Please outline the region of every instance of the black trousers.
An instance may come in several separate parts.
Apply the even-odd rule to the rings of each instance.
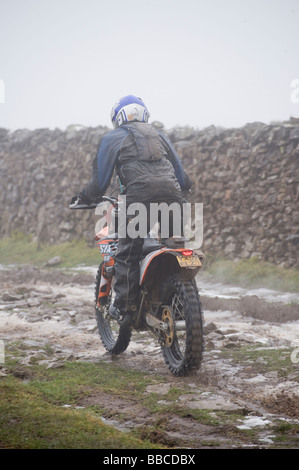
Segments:
[[[125,218],[126,228],[124,232],[123,227],[118,227],[121,234],[127,235],[119,238],[118,246],[115,258],[115,282],[114,286],[115,296],[114,305],[123,312],[133,312],[137,310],[139,305],[140,295],[139,276],[140,278],[140,259],[142,255],[144,240],[148,232],[153,228],[152,226],[156,221],[150,220],[150,203],[145,203],[147,216],[146,221],[146,229],[142,236],[134,237],[130,236],[129,224],[134,222],[134,218],[130,217]],[[173,215],[170,210],[169,217],[169,237],[173,236]],[[166,204],[178,203],[178,201],[168,200]],[[182,225],[179,232],[174,235],[182,234]],[[161,224],[161,220],[159,216],[158,222]],[[179,204],[181,211],[181,200]]]

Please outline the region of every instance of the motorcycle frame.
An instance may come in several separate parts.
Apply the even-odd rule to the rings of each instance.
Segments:
[[[152,332],[159,340],[159,335],[156,330],[164,330],[168,327],[152,313],[154,304],[156,313],[162,304],[157,293],[161,285],[161,281],[168,275],[183,270],[187,273],[189,278],[194,279],[202,265],[201,258],[202,252],[199,256],[195,250],[190,250],[194,255],[197,260],[196,266],[181,266],[179,260],[179,256],[184,256],[185,247],[176,248],[172,248],[165,246],[160,247],[157,243],[157,248],[151,251],[140,260],[140,276],[139,283],[141,291],[141,298],[136,321],[136,329],[142,329],[144,323],[142,318],[145,318],[146,328]],[[94,238],[103,257],[103,263],[97,306],[103,305],[110,294],[112,277],[107,270],[113,270],[115,262],[114,256],[117,248],[118,240],[117,234],[109,234],[109,227],[112,216],[112,211],[117,209],[118,199],[103,195],[102,201],[109,201],[111,205],[106,214],[106,224]],[[89,204],[91,205],[81,204],[79,201],[68,206],[72,209],[94,209],[98,204]],[[144,305],[147,298],[149,299],[150,312],[144,312]]]

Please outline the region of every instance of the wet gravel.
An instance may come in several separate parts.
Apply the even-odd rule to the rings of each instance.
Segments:
[[[42,364],[49,368],[62,367],[65,361],[116,362],[124,367],[166,377],[165,383],[156,385],[156,390],[149,388],[145,393],[159,393],[161,405],[170,388],[182,383],[191,390],[178,398],[178,404],[186,410],[198,409],[213,412],[238,413],[245,416],[234,427],[259,430],[259,446],[266,447],[273,444],[270,428],[279,419],[294,423],[299,423],[299,398],[298,375],[299,343],[299,316],[298,305],[294,296],[272,291],[251,291],[198,281],[204,311],[205,353],[201,369],[193,376],[182,379],[171,376],[163,360],[159,346],[147,332],[134,333],[132,340],[126,352],[116,358],[111,358],[102,345],[97,331],[93,305],[94,270],[88,272],[39,269],[30,266],[0,268],[0,327],[2,344],[8,354],[11,343],[18,343],[21,352],[15,374],[27,374],[31,364]],[[168,416],[164,435],[159,439],[166,440],[166,444],[186,442],[195,447],[197,442],[214,439],[224,447],[232,445],[223,428],[216,430],[190,419]],[[138,405],[109,395],[88,396],[89,403],[82,403],[82,407],[99,402],[106,410],[121,409],[127,417],[125,424],[110,423],[128,429],[138,426],[145,426],[152,423],[152,416]],[[238,352],[250,347],[279,351],[284,355],[287,372],[283,375],[273,368],[264,355],[239,359]],[[8,374],[4,361],[0,366],[0,379]]]

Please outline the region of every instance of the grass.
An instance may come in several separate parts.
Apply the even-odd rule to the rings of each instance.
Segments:
[[[299,292],[299,270],[282,268],[255,258],[233,261],[218,257],[207,256],[204,266],[200,274],[202,279],[227,283],[232,283],[249,288],[260,287],[295,292]],[[90,247],[84,240],[76,240],[55,245],[39,245],[31,240],[30,236],[20,233],[14,233],[11,237],[0,239],[0,264],[30,264],[41,268],[47,261],[55,256],[61,256],[61,263],[57,266],[60,268],[71,268],[80,266],[93,266],[98,264],[101,259],[101,255],[96,245]]]
[[[4,448],[41,449],[93,449],[150,448],[154,447],[149,443],[141,441],[129,433],[124,433],[104,424],[100,418],[95,416],[87,410],[66,409],[52,403],[49,397],[36,387],[25,385],[15,378],[9,378],[1,385],[0,420],[1,425],[0,438],[0,447]]]
[[[170,440],[165,432],[169,416],[191,417],[203,424],[217,427],[219,423],[207,410],[186,410],[177,403],[178,396],[187,391],[186,387],[172,389],[163,398],[170,404],[162,406],[156,403],[160,397],[158,393],[146,393],[147,385],[165,382],[165,378],[128,370],[113,364],[98,364],[66,362],[63,368],[46,370],[45,366],[35,365],[28,367],[19,365],[8,358],[6,369],[9,375],[0,379],[0,448],[29,449],[161,449],[178,446],[178,441]],[[128,417],[115,407],[110,411],[99,398],[104,394],[110,395],[111,399],[120,398],[126,401],[128,407],[130,403],[144,409],[151,418],[149,422],[126,432],[117,429],[104,422],[102,418],[114,419],[125,424]],[[85,408],[76,408],[83,404]]]
[[[53,371],[40,366],[33,366],[26,372],[26,368],[22,367],[23,375],[15,365],[7,366],[11,373],[15,373],[0,379],[0,448],[29,449],[143,449],[165,448],[163,445],[154,444],[137,436],[136,433],[120,431],[104,423],[99,414],[90,406],[83,409],[77,409],[76,405],[80,404],[85,395],[96,393],[113,393],[117,390],[127,397],[138,396],[147,383],[142,374],[116,369],[112,372],[111,367],[104,364],[97,365],[91,364],[67,363],[64,368]],[[66,404],[71,406],[65,409]]]
[[[232,360],[238,364],[248,365],[253,364],[255,372],[263,374],[276,371],[279,377],[286,377],[295,372],[294,364],[292,363],[291,358],[292,348],[279,348],[275,347],[271,348],[265,348],[260,345],[259,346],[253,345],[255,346],[242,346],[235,348],[224,348],[221,352],[221,357]]]
[[[12,342],[6,347],[5,377],[0,377],[0,448],[13,449],[161,449],[185,446],[190,447],[190,442],[181,441],[167,436],[167,429],[170,417],[186,418],[201,425],[209,427],[210,439],[200,443],[208,447],[221,446],[223,437],[228,446],[230,441],[235,447],[236,442],[251,445],[259,442],[259,429],[241,430],[236,427],[247,413],[247,409],[237,411],[193,409],[183,406],[179,398],[186,393],[190,394],[190,387],[186,384],[180,383],[170,388],[167,394],[148,393],[147,386],[167,383],[167,377],[140,372],[119,366],[118,364],[101,362],[95,363],[65,361],[63,367],[54,369],[33,363],[30,367],[17,363],[26,347],[22,342]],[[260,371],[266,367],[268,371],[285,369],[289,367],[289,350],[276,351],[245,347],[238,351],[223,351],[228,359],[247,365],[261,356],[267,361],[267,365],[262,363]],[[298,427],[293,423],[276,421],[274,448],[287,447],[294,447]],[[109,420],[115,420],[127,428],[132,417],[141,410],[146,417],[145,421],[130,431],[122,431],[109,424]],[[198,445],[200,441],[194,434],[194,442]],[[50,354],[52,349],[46,348]]]
[[[46,244],[40,245],[32,241],[31,237],[21,233],[15,233],[10,237],[0,239],[0,264],[29,264],[41,267],[53,257],[58,256],[61,258],[61,262],[58,266],[61,268],[69,268],[76,267],[80,265],[86,266],[90,266],[98,264],[101,257],[100,252],[96,246],[89,246],[84,240],[76,240],[55,245],[50,245]]]
[[[204,266],[202,273],[207,279],[231,284],[236,283],[240,286],[251,288],[256,288],[261,287],[286,291],[299,292],[299,270],[295,269],[289,269],[277,266],[273,264],[261,261],[257,258],[244,259],[239,261],[234,261],[221,258],[211,258],[207,257],[207,261]]]

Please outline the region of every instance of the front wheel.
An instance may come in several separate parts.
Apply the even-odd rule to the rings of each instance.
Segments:
[[[163,304],[161,308],[160,315],[161,319],[168,327],[164,334],[164,339],[161,346],[164,359],[171,373],[178,376],[187,375],[194,373],[200,368],[203,352],[203,340],[202,311],[196,283],[190,279],[181,272],[168,277],[164,283],[162,289],[162,298]]]
[[[98,299],[103,267],[104,263],[102,263],[99,267],[96,278],[95,289],[95,310],[99,334],[102,342],[107,351],[115,355],[120,354],[126,350],[130,342],[131,336],[131,332],[130,328],[122,327],[119,326],[118,322],[109,315],[109,308],[113,301],[113,288],[114,278],[112,277],[109,282],[111,282],[111,287],[109,295],[106,297],[102,297],[100,305],[98,305]]]

